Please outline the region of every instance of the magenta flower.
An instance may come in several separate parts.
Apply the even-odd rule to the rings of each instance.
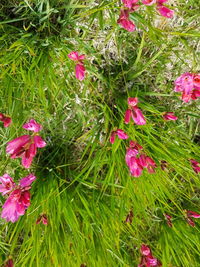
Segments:
[[[190,210],[187,210],[186,212],[187,218],[186,219],[189,225],[193,227],[195,227],[195,222],[190,218],[200,218],[200,214]]]
[[[128,98],[128,108],[125,113],[124,121],[127,125],[129,123],[131,118],[132,118],[134,122],[138,125],[142,125],[146,124],[146,121],[143,115],[141,110],[139,109],[137,105],[138,101],[138,99],[136,98]]]
[[[117,135],[119,139],[124,139],[122,140],[127,139],[129,138],[127,134],[121,129],[116,129],[118,130],[114,131],[111,132],[110,141],[111,144],[114,144],[116,135]]]
[[[161,16],[167,17],[168,18],[172,18],[174,15],[174,11],[170,9],[163,5],[163,3],[167,2],[169,0],[157,0],[157,9]]]
[[[174,11],[170,9],[165,6],[161,5],[159,5],[158,4],[157,9],[161,16],[163,16],[167,18],[172,18],[174,15]]]
[[[9,127],[12,122],[12,119],[11,118],[4,115],[5,114],[0,113],[0,121],[2,121],[5,128]]]
[[[79,55],[78,52],[74,51],[72,51],[72,52],[68,54],[68,57],[72,60],[76,62],[75,71],[75,75],[78,80],[82,81],[85,77],[85,68],[83,62],[84,58],[85,60],[85,55]]]
[[[22,164],[25,168],[29,168],[31,164],[33,159],[35,156],[37,152],[37,148],[41,148],[46,146],[46,142],[38,135],[37,134],[42,128],[43,127],[34,120],[30,120],[29,122],[23,125],[23,128],[27,130],[32,131],[34,132],[33,136],[28,135],[24,135],[17,138],[7,143],[6,152],[11,155],[11,158],[22,158]]]
[[[130,11],[128,10],[121,10],[120,12],[120,16],[118,20],[117,21],[118,25],[119,24],[125,29],[130,32],[132,32],[136,30],[136,27],[134,23],[130,20],[129,19],[129,15]]]
[[[38,219],[37,218],[36,224],[40,224],[41,222],[45,225],[48,225],[48,219],[46,215],[47,214],[41,214]]]
[[[164,214],[165,217],[168,225],[170,227],[172,227],[172,220],[171,222],[172,216],[168,215],[169,214]]]
[[[176,120],[179,118],[175,116],[173,112],[165,112],[163,116],[163,119],[166,120]]]
[[[8,174],[4,174],[4,175],[0,177],[0,183],[1,181],[0,188],[0,194],[1,192],[3,196],[4,195],[7,194],[11,192],[15,186],[15,184],[13,180]]]
[[[191,164],[193,169],[196,173],[199,173],[200,171],[200,163],[193,159],[190,159]]]
[[[174,91],[177,92],[182,92],[182,100],[187,103],[188,102],[192,99],[195,100],[200,97],[200,75],[198,74],[194,74],[186,72],[186,73],[183,74],[175,80],[175,86]]]
[[[149,173],[155,173],[156,164],[154,160],[144,154],[142,154],[139,159],[140,163],[140,165],[144,168],[146,167]]]
[[[14,264],[12,259],[8,259],[2,267],[14,267]]]
[[[125,7],[129,9],[129,12],[133,12],[137,10],[140,6],[137,4],[139,0],[122,0],[122,2],[123,2]]]
[[[152,5],[156,3],[156,0],[142,0],[142,2],[144,5],[148,5],[148,6]]]
[[[133,212],[131,209],[130,211],[126,217],[125,222],[128,223],[132,224],[133,218]]]
[[[149,247],[143,244],[142,245],[140,251],[142,255],[140,265],[139,263],[138,267],[146,267],[155,266],[159,267],[157,266],[162,266],[161,262],[157,259],[158,258],[153,257],[152,253]]]
[[[15,186],[11,189],[13,190],[9,195],[9,196],[4,204],[2,208],[3,208],[1,215],[2,218],[6,219],[6,221],[16,222],[20,216],[24,215],[26,209],[29,207],[30,203],[30,194],[29,190],[31,187],[31,183],[37,178],[32,174],[28,175],[28,176],[21,179],[20,182],[19,186]]]

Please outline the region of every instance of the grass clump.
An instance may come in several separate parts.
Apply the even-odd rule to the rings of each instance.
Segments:
[[[18,180],[31,172],[35,174],[37,178],[31,189],[31,204],[25,215],[20,217],[16,223],[7,223],[1,218],[0,247],[0,264],[4,264],[11,257],[16,266],[137,266],[141,259],[140,247],[144,243],[151,247],[153,255],[161,261],[163,266],[184,267],[198,267],[200,262],[199,235],[199,220],[194,218],[195,228],[187,223],[186,209],[199,212],[199,175],[194,172],[189,159],[200,161],[199,144],[199,100],[183,103],[178,94],[173,91],[175,79],[185,72],[198,73],[199,69],[199,21],[198,13],[199,5],[197,0],[183,1],[169,1],[168,6],[176,11],[172,20],[160,16],[154,7],[142,5],[139,11],[130,14],[130,19],[134,21],[137,27],[137,31],[130,33],[116,23],[123,5],[122,1],[82,1],[78,0],[58,1],[39,0],[29,1],[1,1],[0,8],[0,94],[1,112],[9,115],[14,121],[9,128],[0,128],[1,138],[1,176],[6,173]],[[5,151],[6,142],[26,133],[21,126],[32,117],[43,126],[42,136],[48,145],[39,151],[30,169],[26,171],[20,164],[21,159],[10,159]],[[143,151],[156,162],[156,173],[150,174],[145,169],[139,178],[131,177],[125,161],[126,150],[129,145],[129,140],[116,139],[112,146],[109,141],[110,134],[115,127],[122,129],[134,140],[143,146]],[[139,97],[139,107],[143,112],[147,121],[146,125],[124,124],[124,114],[127,108],[127,97]],[[78,51],[86,56],[84,63],[87,73],[84,81],[78,81],[75,77],[74,70],[75,64],[66,56],[72,51]],[[164,121],[162,116],[165,111],[175,113],[178,117],[178,121]],[[48,217],[48,225],[35,224],[42,213]],[[172,216],[172,228],[168,226],[164,213]],[[130,211],[134,212],[132,222],[125,222]],[[1,204],[5,203],[5,198],[1,196]],[[162,168],[163,161],[166,165]]]

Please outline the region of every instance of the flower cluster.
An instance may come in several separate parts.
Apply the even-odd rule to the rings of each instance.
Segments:
[[[78,80],[82,81],[85,77],[85,68],[83,62],[84,58],[85,60],[85,55],[79,55],[77,51],[72,51],[72,52],[68,54],[68,57],[72,60],[76,62],[75,71],[75,75]]]
[[[22,164],[25,168],[29,168],[31,164],[33,159],[36,155],[37,151],[37,148],[42,148],[46,146],[46,142],[38,135],[38,133],[42,128],[43,127],[34,120],[32,118],[28,123],[24,124],[23,127],[25,129],[33,132],[33,135],[24,135],[17,138],[11,141],[7,144],[6,152],[11,155],[11,158],[22,158]]]
[[[13,179],[7,173],[0,177],[0,192],[3,196],[7,196],[7,198],[2,208],[3,208],[1,215],[6,221],[16,222],[20,216],[24,215],[26,210],[30,205],[30,191],[32,182],[37,178],[34,174],[30,174],[20,180],[17,186]],[[37,134],[43,127],[32,118],[29,122],[24,124],[23,127],[26,130],[34,132],[32,135],[25,135],[18,137],[11,141],[7,143],[6,152],[11,155],[11,158],[22,158],[22,165],[26,168],[30,167],[33,159],[37,152],[37,148],[41,148],[46,146],[46,142]],[[1,119],[4,123],[4,127],[8,127],[12,121],[11,118],[5,116],[1,113]]]
[[[159,267],[157,266],[162,266],[162,264],[157,258],[153,257],[151,250],[147,245],[143,244],[142,243],[140,250],[140,251],[142,255],[140,263],[138,266],[139,267],[146,267],[155,266]]]
[[[156,164],[155,161],[143,153],[141,153],[142,148],[143,150],[142,146],[131,140],[130,142],[130,146],[127,149],[125,158],[127,166],[129,167],[130,172],[133,177],[137,177],[141,176],[142,172],[144,168],[148,168],[147,169],[149,173],[154,173],[155,171]]]
[[[193,159],[190,159],[191,164],[193,169],[196,173],[199,173],[200,171],[200,163]]]
[[[175,80],[175,86],[174,91],[177,92],[182,92],[182,100],[187,103],[188,102],[192,99],[193,100],[195,100],[200,97],[200,74],[196,74],[187,72],[183,74]]]
[[[122,0],[124,7],[125,8],[121,9],[119,18],[117,21],[118,25],[119,24],[125,29],[130,32],[132,32],[136,30],[136,26],[135,25],[129,18],[130,13],[135,12],[141,6],[138,4],[139,0]],[[163,5],[164,3],[168,1],[169,0],[142,0],[142,3],[145,5],[149,6],[155,4],[156,4],[156,8],[160,15],[168,18],[172,18],[174,15],[174,11],[170,9]]]
[[[19,185],[16,185],[13,180],[8,174],[4,174],[0,179],[1,184],[0,187],[0,192],[4,195],[8,195],[8,197],[2,208],[3,208],[3,210],[1,216],[2,218],[6,219],[6,221],[16,222],[20,216],[24,215],[26,209],[29,207],[30,203],[30,191],[32,182],[37,178],[32,174],[30,174],[20,180]]]

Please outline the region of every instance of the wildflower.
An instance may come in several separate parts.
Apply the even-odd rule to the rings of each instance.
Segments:
[[[133,12],[137,10],[140,6],[137,4],[139,0],[122,0],[122,2],[123,2],[125,7],[129,9],[129,12]]]
[[[130,32],[132,32],[136,30],[136,26],[135,25],[130,19],[129,21],[129,15],[130,11],[128,10],[124,10],[124,9],[120,11],[120,15],[118,21],[117,19],[117,23],[121,25],[123,28]]]
[[[31,187],[32,182],[37,178],[32,174],[29,175],[21,179],[19,185],[14,187],[12,192],[9,195],[9,196],[4,204],[2,208],[3,208],[1,215],[2,218],[6,219],[6,221],[16,222],[20,216],[24,215],[25,211],[30,205],[30,194],[29,190]]]
[[[173,112],[165,112],[163,115],[163,119],[166,120],[176,120],[179,118],[175,116]]]
[[[6,152],[11,155],[11,158],[22,158],[22,164],[25,168],[29,168],[32,162],[32,161],[35,156],[37,152],[37,148],[41,148],[46,146],[46,142],[38,135],[38,133],[42,128],[43,127],[34,120],[32,118],[29,122],[24,124],[23,128],[30,131],[32,131],[35,133],[31,136],[32,135],[24,135],[17,138],[7,143]]]
[[[111,144],[114,144],[116,135],[117,135],[119,139],[128,139],[129,138],[127,134],[122,130],[120,129],[115,130],[117,131],[113,131],[111,132],[110,141]]]
[[[68,57],[72,60],[76,62],[75,71],[76,78],[81,81],[85,78],[85,68],[83,62],[84,58],[85,60],[85,55],[83,54],[84,55],[79,55],[78,52],[74,51],[72,51],[72,52],[68,54]]]
[[[140,163],[140,164],[142,167],[146,167],[149,173],[155,173],[156,164],[154,160],[144,154],[142,154],[139,159]]]
[[[191,217],[194,218],[200,218],[200,214],[190,210],[186,210],[186,217],[187,215],[186,219],[187,221],[190,226],[195,227],[195,223],[191,218]]]
[[[8,259],[2,267],[14,267],[14,264],[12,259]]]
[[[160,262],[157,258],[153,257],[151,250],[149,247],[143,244],[142,243],[142,247],[141,245],[140,251],[142,255],[140,265],[139,263],[138,267],[143,267],[158,266],[162,266],[161,262]]]
[[[167,221],[168,226],[171,227],[172,227],[172,220],[171,222],[172,216],[168,215],[169,214],[164,214],[165,217]]]
[[[200,163],[193,159],[190,159],[191,164],[193,169],[196,173],[199,173],[200,171]]]
[[[137,125],[142,125],[146,124],[146,121],[143,115],[141,110],[139,109],[137,105],[138,103],[138,98],[130,98],[132,97],[128,98],[128,108],[125,113],[125,115],[124,122],[127,124],[130,122],[131,116],[133,120]]]
[[[9,127],[12,122],[12,119],[11,118],[4,115],[5,114],[0,113],[0,121],[2,121],[5,128]]]
[[[174,15],[174,11],[170,9],[163,5],[163,3],[167,2],[169,0],[157,0],[157,9],[161,16],[167,17],[168,18],[172,18]]]
[[[48,225],[48,219],[46,215],[47,214],[41,214],[38,219],[37,218],[36,224],[40,224],[41,221],[44,225]]]
[[[200,74],[195,74],[186,72],[186,73],[183,74],[175,80],[175,86],[174,91],[177,92],[182,92],[182,100],[187,103],[188,102],[192,99],[195,100],[200,97]]]
[[[130,223],[131,225],[133,218],[133,212],[131,209],[130,211],[126,217],[125,221],[126,223]]]

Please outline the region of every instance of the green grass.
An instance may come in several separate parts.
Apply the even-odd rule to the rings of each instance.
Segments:
[[[24,1],[10,0],[0,2],[0,97],[1,111],[11,116],[14,122],[8,129],[0,128],[1,144],[0,174],[8,173],[17,180],[28,174],[17,159],[13,160],[6,155],[5,148],[7,142],[24,133],[22,126],[28,119],[33,118],[43,125],[42,137],[46,140],[47,146],[40,150],[30,170],[36,174],[37,178],[31,189],[32,199],[26,214],[13,224],[1,220],[0,245],[0,265],[10,256],[14,259],[15,266],[79,266],[84,263],[89,267],[116,266],[136,266],[140,261],[140,247],[143,242],[151,247],[154,256],[160,259],[164,267],[198,267],[200,260],[199,236],[200,224],[196,218],[196,228],[189,227],[184,218],[184,209],[199,211],[199,196],[200,180],[191,167],[188,159],[193,158],[200,162],[199,142],[199,104],[198,100],[189,104],[183,104],[177,93],[173,92],[173,81],[185,71],[199,72],[199,0],[169,2],[169,6],[176,10],[176,18],[169,20],[159,17],[152,7],[144,7],[139,11],[131,15],[138,28],[137,32],[129,33],[116,24],[122,1],[91,1],[71,0],[53,1],[43,0]],[[156,174],[148,174],[145,170],[140,178],[131,177],[125,163],[125,154],[128,141],[117,140],[113,146],[109,142],[109,136],[114,127],[124,129],[131,138],[143,146],[145,152],[157,162]],[[127,96],[139,97],[139,106],[143,111],[148,123],[143,126],[123,124],[123,118],[127,105]],[[74,74],[74,64],[66,55],[76,49],[82,54],[86,54],[85,64],[87,71],[86,79],[82,82],[76,80]],[[174,111],[179,118],[177,122],[165,122],[162,118],[163,111]],[[48,215],[49,225],[36,225],[36,220],[42,212]],[[173,227],[169,228],[162,213],[167,213],[173,216]],[[134,216],[132,224],[125,223],[126,216],[132,208]],[[168,161],[168,168],[165,172],[159,167],[162,160]],[[1,203],[5,203],[2,196]]]

